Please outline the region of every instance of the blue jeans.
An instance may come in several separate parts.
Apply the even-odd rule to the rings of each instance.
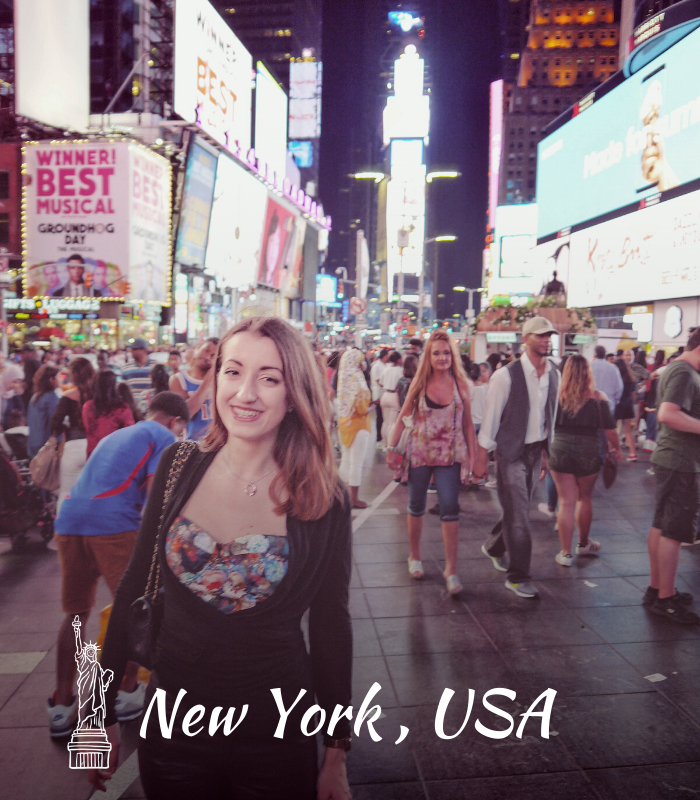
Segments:
[[[656,441],[657,435],[657,411],[647,411],[645,418],[647,427],[646,434],[646,438],[652,441]]]
[[[455,521],[459,519],[459,507],[458,500],[461,466],[458,462],[448,466],[430,466],[410,467],[408,474],[409,501],[408,512],[411,516],[419,517],[424,515],[426,510],[427,492],[432,474],[438,495],[441,521]]]

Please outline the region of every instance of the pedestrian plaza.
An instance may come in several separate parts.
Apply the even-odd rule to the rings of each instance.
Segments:
[[[635,465],[622,464],[613,489],[595,488],[592,536],[603,544],[598,557],[578,557],[570,570],[553,561],[560,547],[553,523],[536,510],[545,492],[541,484],[531,509],[533,540],[532,578],[540,592],[539,600],[523,600],[504,588],[504,577],[479,550],[500,512],[494,489],[461,490],[459,575],[465,588],[458,600],[447,595],[440,560],[443,556],[439,518],[425,515],[423,559],[427,577],[417,583],[407,573],[406,488],[392,482],[382,452],[370,452],[360,496],[372,504],[367,511],[354,511],[354,560],[350,595],[354,634],[354,710],[376,681],[382,688],[372,701],[383,708],[375,727],[383,740],[372,742],[365,726],[354,740],[347,766],[354,800],[456,800],[466,798],[613,800],[630,797],[669,800],[693,796],[700,788],[700,628],[679,626],[649,614],[640,604],[648,579],[646,536],[654,510],[654,478],[646,474],[646,456]],[[52,740],[47,732],[46,699],[54,689],[55,640],[62,616],[58,554],[36,542],[25,555],[12,554],[3,540],[0,573],[0,795],[17,800],[84,800],[93,792],[82,771],[68,769],[67,740]],[[140,722],[123,725],[120,767],[108,786],[107,798],[143,798],[135,752]],[[515,737],[521,715],[548,687],[556,691],[548,740],[541,737],[539,716],[528,720],[522,738]],[[504,739],[490,739],[475,730],[476,719],[492,730],[507,728],[510,722],[485,710],[483,693],[496,688],[512,689],[516,698],[494,697],[490,701],[515,718],[514,730]],[[682,549],[677,589],[700,595],[700,545]],[[437,705],[446,687],[454,691],[445,722],[446,734],[455,734],[464,721],[470,688],[474,690],[474,705],[463,733],[449,740],[439,739],[434,728]],[[83,634],[94,641],[98,632],[98,611],[111,601],[105,585],[101,582],[96,608]],[[410,730],[404,741],[395,746],[402,725]]]

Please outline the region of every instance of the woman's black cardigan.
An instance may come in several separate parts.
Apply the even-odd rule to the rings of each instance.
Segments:
[[[174,576],[165,559],[164,544],[166,533],[216,456],[195,449],[185,464],[159,527],[166,482],[178,443],[165,450],[155,474],[133,555],[116,593],[101,660],[102,667],[115,673],[106,695],[106,725],[115,723],[114,701],[127,661],[127,627],[129,606],[144,593],[156,539],[158,543],[161,583],[164,588],[164,616],[159,635],[155,668],[159,686],[176,695],[181,688],[207,707],[250,704],[249,717],[270,718],[261,728],[268,732],[276,709],[270,690],[281,686],[286,708],[295,700],[300,688],[307,688],[307,694],[294,711],[314,704],[313,694],[326,713],[326,728],[336,704],[351,705],[352,632],[347,600],[351,566],[351,524],[349,499],[337,500],[320,520],[303,521],[287,516],[287,533],[290,551],[287,573],[269,598],[250,609],[225,614],[197,596]],[[300,627],[300,619],[310,609],[308,655]],[[335,726],[334,739],[350,735],[350,721],[344,718]]]

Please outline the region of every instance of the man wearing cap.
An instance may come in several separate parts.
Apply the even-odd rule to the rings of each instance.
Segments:
[[[481,551],[490,558],[497,570],[509,573],[504,586],[524,598],[536,598],[539,592],[530,580],[531,540],[529,521],[529,508],[538,478],[546,472],[549,447],[553,435],[559,385],[559,373],[547,357],[551,335],[557,331],[546,318],[537,316],[526,321],[522,331],[525,349],[521,357],[502,369],[494,372],[489,384],[478,441],[478,451],[474,471],[475,478],[486,477],[488,472],[488,452],[496,449],[496,475],[498,496],[502,507],[502,516]]]
[[[154,363],[149,357],[148,344],[143,338],[139,337],[132,342],[128,344],[126,349],[130,351],[133,361],[127,363],[120,378],[129,385],[135,402],[141,413],[145,413],[148,406],[147,392],[151,387],[150,371]]]

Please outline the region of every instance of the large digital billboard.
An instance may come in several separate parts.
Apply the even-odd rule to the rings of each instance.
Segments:
[[[296,214],[269,196],[267,203],[257,283],[277,289],[281,288],[289,250],[294,243],[294,231]]]
[[[539,211],[537,237],[542,238],[621,209],[633,210],[642,200],[700,178],[700,101],[697,76],[700,72],[700,29],[686,37],[544,139],[538,149],[537,192]]]
[[[167,160],[132,142],[105,142],[75,143],[67,141],[24,146],[23,150],[25,180],[23,190],[23,259],[25,295],[60,298],[90,297],[105,300],[128,297],[164,304],[169,304],[171,183],[171,167]]]
[[[244,152],[249,149],[251,137],[252,57],[220,15],[207,0],[176,0],[175,12],[174,111],[183,119],[197,125],[221,144],[231,149],[237,141]]]
[[[176,261],[186,266],[204,266],[217,170],[218,153],[201,138],[195,138],[190,147],[187,163],[175,254]]]
[[[291,62],[290,67],[289,133],[289,139],[315,139],[320,137],[321,127],[322,62]]]
[[[268,192],[264,184],[229,157],[221,154],[218,163],[206,258],[206,270],[215,275],[220,286],[238,288],[255,283],[260,259],[260,249],[266,212]]]
[[[14,3],[15,77],[15,110],[18,114],[62,130],[82,131],[87,130],[90,107],[90,39],[89,0],[19,0]]]
[[[257,156],[265,161],[277,174],[283,180],[286,174],[288,104],[287,95],[278,83],[261,62],[258,62],[256,76],[255,115],[255,148]]]
[[[700,295],[700,192],[695,191],[630,214],[572,233],[569,254],[568,305],[583,307],[633,303]],[[553,247],[554,241],[544,246]]]

